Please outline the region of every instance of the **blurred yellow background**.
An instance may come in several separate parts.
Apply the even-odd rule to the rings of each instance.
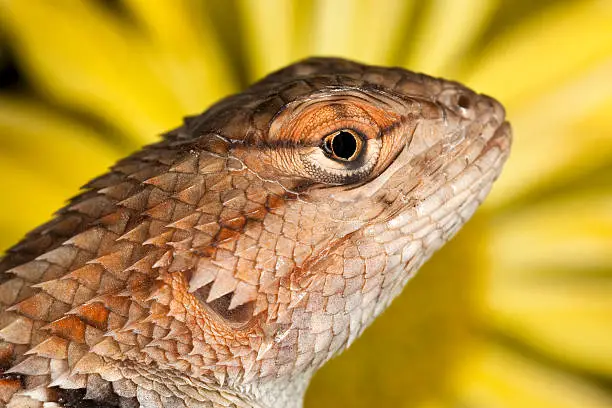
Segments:
[[[465,229],[419,273],[392,307],[345,354],[329,363],[315,378],[307,394],[306,407],[406,407],[527,408],[612,407],[612,0],[426,0],[207,0],[0,0],[0,250],[14,244],[23,234],[45,220],[86,181],[143,144],[154,141],[160,132],[179,125],[181,116],[202,112],[209,104],[277,68],[309,55],[343,56],[368,63],[399,66],[460,81],[503,102],[516,134],[512,155],[488,202]]]

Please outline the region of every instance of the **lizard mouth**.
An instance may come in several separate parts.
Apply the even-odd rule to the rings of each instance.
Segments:
[[[512,131],[509,122],[505,120],[505,110],[501,104],[494,99],[486,95],[479,95],[481,101],[487,106],[489,114],[489,122],[495,123],[499,124],[490,137],[483,149],[481,155],[485,154],[492,149],[499,149],[505,159],[508,155],[510,150],[512,139]]]
[[[512,133],[510,124],[505,120],[495,131],[483,150],[483,153],[491,149],[496,147],[500,149],[506,156],[509,152],[512,140]]]
[[[509,155],[512,141],[512,130],[509,122],[504,121],[493,133],[482,149],[480,153],[474,161],[468,165],[468,169],[471,166],[477,166],[485,173],[489,167],[496,173],[493,182],[499,175],[503,166]]]

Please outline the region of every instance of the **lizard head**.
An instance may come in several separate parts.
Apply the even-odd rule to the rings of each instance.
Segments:
[[[75,200],[55,222],[38,231],[66,230],[61,217],[88,215],[59,248],[73,248],[60,262],[46,254],[9,271],[21,278],[44,262],[58,267],[48,284],[36,285],[45,298],[69,298],[58,290],[73,281],[68,317],[27,309],[23,300],[8,311],[22,315],[29,330],[50,330],[65,350],[51,356],[68,368],[50,379],[56,387],[88,388],[88,393],[100,395],[103,381],[111,383],[115,394],[155,406],[221,399],[240,405],[243,400],[254,406],[289,406],[302,395],[311,375],[330,358],[347,347],[394,298],[420,266],[468,220],[489,191],[509,153],[511,133],[500,104],[461,85],[395,68],[374,67],[337,59],[316,58],[300,62],[268,76],[240,94],[228,97],[165,136],[164,140],[118,163],[109,174],[88,184],[90,191]],[[28,352],[49,359],[50,351],[37,346]],[[13,372],[32,372],[31,363],[12,368]],[[77,326],[84,334],[73,340]],[[37,341],[21,342],[33,347]]]
[[[342,60],[311,59],[272,74],[240,95],[224,100],[195,121],[187,132],[204,134],[205,144],[213,140],[224,145],[221,152],[228,174],[247,180],[225,199],[221,197],[221,212],[234,205],[233,215],[241,219],[236,233],[228,233],[227,249],[215,248],[215,254],[201,261],[189,276],[185,289],[196,298],[215,330],[227,329],[232,342],[244,335],[244,347],[222,342],[239,373],[229,380],[239,386],[284,383],[305,379],[335,354],[347,347],[399,292],[419,267],[470,218],[499,174],[510,147],[510,129],[500,104],[492,98],[475,93],[458,84],[396,69],[370,67]]]

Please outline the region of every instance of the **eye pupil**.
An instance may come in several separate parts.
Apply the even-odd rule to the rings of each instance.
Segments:
[[[345,131],[341,131],[334,138],[332,142],[332,149],[335,154],[339,157],[346,160],[350,159],[355,153],[357,148],[357,143],[354,136],[350,133]]]
[[[342,130],[328,136],[324,139],[323,148],[327,154],[329,154],[332,158],[344,161],[352,161],[357,157],[361,149],[362,140],[352,132],[347,130]]]

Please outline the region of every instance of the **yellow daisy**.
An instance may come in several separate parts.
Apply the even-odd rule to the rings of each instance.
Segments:
[[[474,407],[612,407],[612,80],[612,3],[606,0],[520,1],[472,0],[309,0],[208,0],[144,0],[86,1],[0,0],[0,248],[5,248],[48,217],[88,179],[100,173],[115,160],[179,123],[182,116],[203,111],[209,104],[274,69],[309,55],[337,55],[379,65],[396,65],[454,79],[503,101],[516,133],[512,156],[489,201],[462,233],[422,270],[405,292],[350,350],[326,366],[316,377],[307,395],[306,406]]]

